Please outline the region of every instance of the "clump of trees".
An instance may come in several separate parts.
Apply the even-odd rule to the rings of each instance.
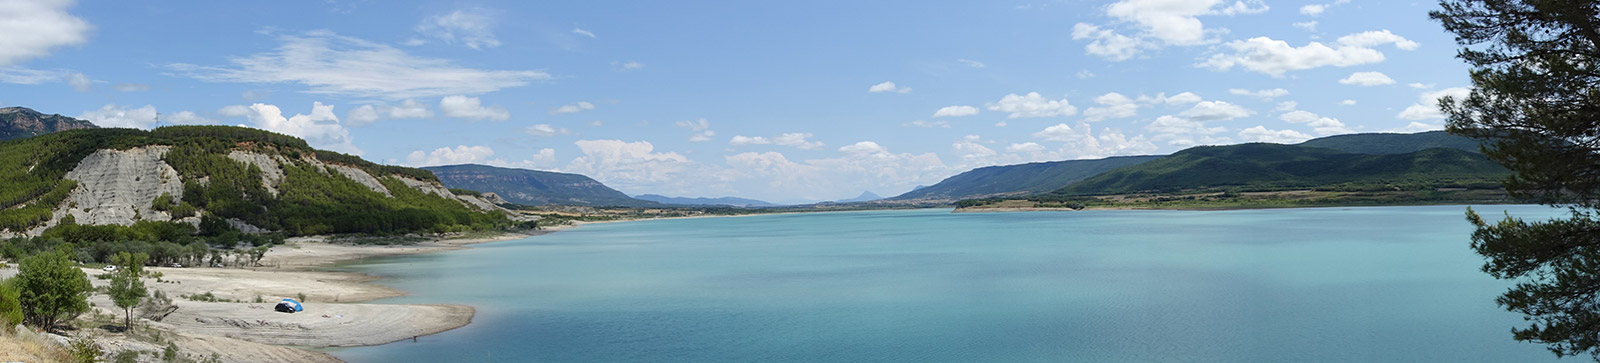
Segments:
[[[17,290],[19,306],[25,322],[31,325],[46,328],[53,327],[59,322],[73,318],[89,309],[87,297],[94,290],[88,279],[87,275],[70,260],[66,251],[56,251],[36,254],[23,259],[19,262],[19,273],[6,283]]]
[[[1462,46],[1457,56],[1471,65],[1472,91],[1465,99],[1444,98],[1440,108],[1448,117],[1448,132],[1485,140],[1484,154],[1514,172],[1504,183],[1511,195],[1571,209],[1568,218],[1531,222],[1509,216],[1494,223],[1468,209],[1468,220],[1477,227],[1472,236],[1472,247],[1487,260],[1482,270],[1497,278],[1513,280],[1518,283],[1496,300],[1502,307],[1524,315],[1529,325],[1512,331],[1516,340],[1541,343],[1558,356],[1588,354],[1600,361],[1600,61],[1600,7],[1593,1],[1571,0],[1534,1],[1524,0],[1443,0],[1441,10],[1430,13]]]

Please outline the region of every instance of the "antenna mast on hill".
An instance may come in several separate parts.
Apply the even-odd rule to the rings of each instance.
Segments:
[[[161,121],[160,118],[160,114],[158,111],[155,115],[155,122],[156,126],[154,127],[158,128],[162,127]]]

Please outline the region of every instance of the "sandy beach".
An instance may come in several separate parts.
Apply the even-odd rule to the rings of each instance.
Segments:
[[[214,356],[225,362],[305,361],[312,362],[337,362],[336,357],[306,348],[366,346],[413,339],[461,327],[471,322],[474,312],[471,306],[447,304],[371,304],[364,301],[404,295],[402,291],[371,283],[380,277],[354,273],[317,270],[340,262],[378,257],[457,250],[471,244],[518,239],[551,232],[547,230],[531,234],[515,233],[490,238],[434,240],[395,246],[362,246],[327,243],[323,237],[296,238],[271,249],[260,262],[265,267],[245,268],[192,268],[148,267],[148,271],[160,273],[161,279],[144,279],[148,288],[166,293],[178,309],[160,321],[142,320],[146,336],[154,329],[186,355],[197,358]],[[118,333],[96,329],[88,333],[110,351],[160,352],[166,346],[153,344]],[[104,294],[91,295],[90,300],[99,314],[114,315],[119,326],[123,313]],[[305,295],[304,311],[291,314],[271,310],[277,300]],[[95,286],[104,286],[106,281],[91,277],[103,271],[84,269]],[[182,296],[209,294],[220,301],[196,301]],[[0,277],[12,277],[17,271],[14,266],[0,270]]]

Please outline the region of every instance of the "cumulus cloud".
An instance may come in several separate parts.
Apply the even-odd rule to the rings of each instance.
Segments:
[[[1126,118],[1136,116],[1140,105],[1133,99],[1121,94],[1115,92],[1111,92],[1095,98],[1093,102],[1100,106],[1087,108],[1083,113],[1084,117],[1084,121],[1091,122],[1099,121],[1109,119]]]
[[[1212,136],[1227,131],[1225,127],[1218,126],[1214,127],[1205,125],[1204,122],[1183,117],[1170,115],[1163,115],[1144,127],[1145,130],[1153,132],[1158,135],[1151,140],[1157,142],[1164,142],[1170,145],[1182,147],[1213,144],[1224,144],[1232,142],[1231,138]]]
[[[0,35],[0,50],[0,67],[15,65],[23,61],[47,56],[54,48],[84,44],[92,27],[88,22],[68,13],[68,9],[75,5],[75,1],[67,0],[26,0],[22,1],[9,1],[0,5]]]
[[[1047,148],[1039,144],[1031,142],[1012,144],[1006,147],[1004,151],[1013,153],[1032,152],[1038,152],[1043,151]]]
[[[1374,86],[1394,84],[1396,82],[1386,75],[1380,72],[1356,72],[1345,78],[1338,81],[1339,83],[1349,85],[1370,86]]]
[[[581,101],[573,104],[565,105],[550,110],[549,114],[554,115],[576,113],[595,109],[595,104],[588,102]]]
[[[531,135],[542,137],[546,137],[570,134],[570,130],[564,128],[560,128],[547,124],[535,124],[537,125],[530,126],[524,129],[525,132]]]
[[[1356,101],[1352,99],[1346,99],[1342,101],[1341,100],[1340,105],[1345,106],[1352,106],[1357,104],[1357,101]]]
[[[1351,34],[1340,38],[1331,46],[1317,41],[1300,47],[1290,46],[1287,42],[1266,37],[1259,37],[1229,42],[1222,46],[1234,52],[1215,54],[1196,66],[1221,71],[1229,70],[1237,66],[1246,70],[1280,77],[1285,72],[1329,66],[1344,67],[1381,62],[1386,59],[1383,53],[1373,48],[1380,45],[1391,44],[1402,50],[1411,50],[1419,47],[1418,43],[1406,39],[1387,30]]]
[[[1319,16],[1331,7],[1347,3],[1350,1],[1348,0],[1338,0],[1334,2],[1326,4],[1310,4],[1302,6],[1299,10],[1301,14],[1312,16]]]
[[[1398,133],[1412,133],[1441,130],[1445,128],[1440,124],[1431,124],[1413,121],[1404,127],[1386,130],[1385,132]]]
[[[1074,106],[1070,105],[1066,99],[1052,100],[1045,97],[1036,92],[1031,92],[1025,95],[1009,94],[996,102],[987,104],[987,110],[1010,113],[1009,118],[1030,118],[1064,116],[1070,116],[1076,114],[1077,110]]]
[[[1062,142],[1060,149],[1047,153],[1030,149],[1043,149],[1043,147],[1034,143],[1015,144],[1007,148],[1008,152],[1018,152],[1027,151],[1032,154],[1031,160],[1049,160],[1099,158],[1116,155],[1142,154],[1155,151],[1157,147],[1142,135],[1129,138],[1117,129],[1102,129],[1099,136],[1095,136],[1090,125],[1081,123],[1074,127],[1061,123],[1046,128],[1031,135],[1035,138],[1050,142]]]
[[[869,93],[878,93],[891,92],[904,94],[912,91],[911,87],[899,87],[894,82],[886,81],[869,87]]]
[[[1169,105],[1183,105],[1194,104],[1202,101],[1201,96],[1191,92],[1182,92],[1182,93],[1169,97],[1162,93],[1151,99],[1152,102],[1157,103],[1163,103]]]
[[[1443,119],[1445,116],[1440,110],[1439,104],[1439,99],[1447,96],[1452,97],[1457,100],[1465,99],[1471,92],[1469,88],[1456,87],[1436,91],[1428,92],[1423,92],[1420,96],[1418,102],[1406,108],[1396,116],[1399,118],[1409,120]]]
[[[1255,91],[1251,91],[1246,89],[1230,89],[1228,93],[1236,95],[1252,96],[1266,100],[1270,100],[1279,97],[1287,96],[1290,92],[1281,88],[1274,88],[1272,89],[1264,89]]]
[[[956,105],[958,106],[948,106],[941,108],[934,113],[932,117],[956,117],[976,115],[980,112],[976,107]]]
[[[1180,116],[1188,118],[1197,121],[1210,121],[1227,120],[1251,116],[1254,112],[1237,105],[1222,101],[1203,101],[1196,104],[1191,108],[1178,114]]]
[[[1297,22],[1290,24],[1293,26],[1309,32],[1316,32],[1316,28],[1319,22],[1315,21],[1307,21],[1305,22]]]
[[[348,112],[345,119],[349,125],[353,127],[357,126],[361,126],[373,123],[381,119],[381,116],[374,106],[370,105],[363,105]]]
[[[812,150],[820,148],[825,145],[821,142],[809,140],[814,135],[810,133],[784,133],[773,138],[773,143],[782,146],[791,146],[801,149]]]
[[[1254,127],[1241,130],[1238,134],[1239,138],[1245,142],[1263,142],[1285,144],[1292,144],[1299,143],[1312,138],[1312,136],[1292,130],[1271,130],[1259,125]]]
[[[268,104],[258,103],[248,106],[226,106],[220,113],[229,116],[246,115],[254,127],[298,137],[306,140],[311,146],[356,155],[365,153],[353,145],[349,132],[340,123],[333,111],[333,105],[325,105],[320,102],[314,102],[311,114],[298,114],[285,118],[278,106]]]
[[[345,119],[347,126],[355,127],[368,125],[384,119],[432,118],[434,114],[427,105],[412,99],[406,99],[398,105],[391,105],[383,103],[363,105],[348,112]]]
[[[1299,110],[1295,110],[1280,115],[1280,119],[1286,122],[1293,123],[1303,123],[1312,128],[1314,132],[1322,136],[1338,134],[1350,133],[1354,131],[1345,126],[1346,125],[1337,119],[1328,117],[1324,117],[1307,111]]]
[[[686,157],[674,152],[656,152],[653,144],[646,141],[626,142],[619,140],[579,140],[574,143],[584,155],[574,158],[562,171],[581,174],[592,177],[604,183],[623,190],[634,190],[651,185],[670,184],[686,181],[692,182],[702,180],[692,173],[701,168]]]
[[[1104,7],[1106,14],[1121,23],[1132,25],[1134,33],[1130,35],[1093,24],[1081,23],[1075,24],[1072,36],[1073,40],[1090,40],[1085,49],[1088,53],[1112,61],[1119,61],[1128,59],[1147,49],[1156,49],[1165,45],[1191,46],[1216,43],[1214,35],[1226,32],[1226,29],[1206,29],[1199,16],[1255,14],[1267,11],[1269,7],[1257,0],[1243,0],[1230,3],[1222,0],[1174,1],[1144,0],[1123,0]]]
[[[448,13],[431,16],[422,20],[414,29],[419,33],[449,44],[455,44],[459,43],[473,49],[477,49],[498,47],[502,43],[496,39],[491,29],[495,21],[492,12],[478,8],[456,10]]]
[[[709,141],[717,134],[713,131],[709,130],[710,126],[709,121],[703,117],[697,120],[686,120],[676,122],[676,126],[694,131],[696,132],[689,137],[689,141],[694,142],[700,142]]]
[[[89,121],[101,127],[116,128],[125,128],[148,129],[157,124],[157,109],[151,105],[131,109],[123,106],[112,104],[107,104],[96,110],[81,113],[76,118]]]
[[[485,120],[502,121],[510,118],[509,112],[502,107],[497,105],[484,107],[479,98],[458,95],[441,98],[440,107],[445,116],[474,120]]]
[[[415,166],[431,166],[484,163],[494,152],[491,147],[485,146],[471,146],[461,145],[454,148],[445,147],[436,149],[430,152],[414,151],[407,156],[406,160],[407,164]]]
[[[166,115],[161,119],[168,123],[175,125],[199,125],[215,124],[219,123],[215,120],[201,116],[191,111],[180,111],[178,112]]]
[[[398,99],[486,93],[525,85],[533,81],[551,79],[546,72],[527,70],[483,70],[458,66],[445,59],[418,57],[386,45],[324,31],[315,31],[297,35],[286,35],[277,37],[281,44],[275,51],[233,58],[230,66],[203,66],[179,63],[166,66],[177,74],[209,82],[258,83],[296,83],[308,87],[307,93]]]
[[[740,135],[736,135],[731,138],[729,142],[730,146],[759,145],[764,145],[773,143],[769,139],[759,136],[751,137]]]

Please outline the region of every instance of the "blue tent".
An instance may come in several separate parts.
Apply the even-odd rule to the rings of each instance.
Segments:
[[[287,298],[283,298],[277,305],[286,305],[291,308],[294,312],[298,312],[303,311],[303,307],[301,303],[293,299]]]

